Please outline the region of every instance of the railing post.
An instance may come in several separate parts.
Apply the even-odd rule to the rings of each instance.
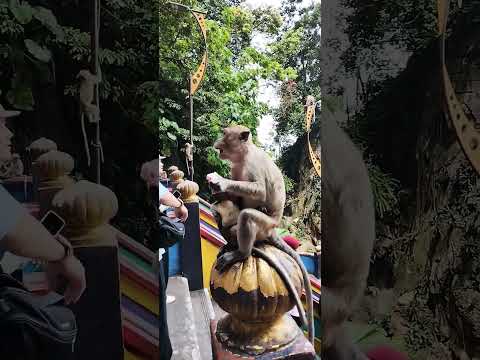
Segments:
[[[32,180],[32,185],[33,197],[35,201],[38,201],[38,190],[39,180],[37,172],[35,170],[35,161],[42,155],[50,151],[57,150],[57,144],[53,141],[49,139],[42,137],[32,142],[28,148],[31,163],[29,171],[31,172]]]
[[[69,175],[74,167],[74,160],[69,154],[54,150],[41,155],[34,163],[34,171],[38,176],[38,198],[40,209],[39,217],[43,216],[51,207],[51,202],[56,193],[65,188],[73,184],[74,180]]]
[[[178,169],[171,172],[169,177],[172,188],[172,189],[176,189],[179,184],[185,181],[184,178],[184,172]]]
[[[87,181],[81,181],[57,193],[52,202],[53,207],[67,222],[64,234],[73,245],[75,254],[85,267],[87,286],[86,290],[78,303],[72,306],[77,319],[79,331],[75,352],[75,356],[77,360],[92,359],[104,359],[123,360],[123,347],[119,260],[118,256],[117,231],[108,223],[118,212],[118,200],[114,193],[106,187]]]
[[[183,201],[189,212],[188,218],[185,224],[185,237],[182,243],[180,243],[181,265],[182,272],[189,282],[190,290],[197,290],[203,288],[202,254],[201,247],[200,224],[199,202],[197,195],[199,188],[197,183],[187,180],[180,182],[177,186],[177,190],[181,192]]]

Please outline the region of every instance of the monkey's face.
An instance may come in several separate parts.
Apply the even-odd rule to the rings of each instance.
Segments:
[[[251,141],[251,137],[250,130],[243,126],[234,126],[223,129],[223,136],[214,143],[214,148],[218,150],[220,158],[224,160],[236,161],[237,159],[243,155],[247,146]]]
[[[311,106],[315,104],[315,98],[313,97],[314,96],[308,95],[306,99],[306,102],[305,107]]]

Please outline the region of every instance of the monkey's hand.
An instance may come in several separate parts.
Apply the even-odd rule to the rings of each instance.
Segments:
[[[207,175],[207,180],[212,189],[216,192],[225,192],[226,190],[228,180],[222,177],[218,174],[215,172]]]
[[[222,273],[227,270],[230,266],[237,262],[244,260],[246,258],[244,254],[237,250],[227,252],[222,255],[217,259],[217,263],[215,267],[218,272]]]

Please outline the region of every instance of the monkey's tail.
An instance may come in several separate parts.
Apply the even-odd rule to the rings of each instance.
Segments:
[[[252,255],[256,255],[256,256],[261,258],[267,262],[272,268],[274,268],[284,283],[289,293],[293,295],[300,317],[302,323],[304,326],[307,322],[301,301],[297,291],[291,279],[280,264],[270,256],[262,250],[261,250],[253,246],[252,251]]]
[[[90,150],[89,148],[88,139],[85,126],[85,117],[84,113],[81,113],[81,126],[84,143],[84,148],[86,153],[87,161],[88,166],[90,166],[91,162]]]
[[[301,270],[305,289],[306,293],[307,307],[308,305],[307,317],[309,340],[313,346],[315,337],[314,328],[313,305],[313,297],[312,290],[309,277],[307,271],[303,262],[297,252],[291,248],[275,233],[272,244],[292,257],[296,261],[299,266]]]

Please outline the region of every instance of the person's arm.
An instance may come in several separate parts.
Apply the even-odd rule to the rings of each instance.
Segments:
[[[159,200],[161,204],[175,208],[175,213],[177,217],[184,221],[188,218],[188,209],[184,205],[182,201],[178,199],[169,192],[167,188],[166,188],[159,182]]]
[[[28,213],[24,207],[20,204],[0,185],[0,248],[20,256],[42,260],[48,262],[47,273],[49,280],[50,289],[55,290],[59,275],[61,275],[67,280],[67,286],[64,296],[66,304],[77,301],[80,297],[86,288],[85,272],[81,263],[73,256],[72,252],[68,250],[69,246],[64,246],[59,241],[68,244],[63,238],[54,238],[43,225]]]
[[[9,251],[15,254],[23,257],[32,258],[49,262],[62,260],[65,254],[65,249],[47,230],[43,225],[24,210],[19,214],[19,218],[15,226],[6,234],[2,240],[4,248]]]

